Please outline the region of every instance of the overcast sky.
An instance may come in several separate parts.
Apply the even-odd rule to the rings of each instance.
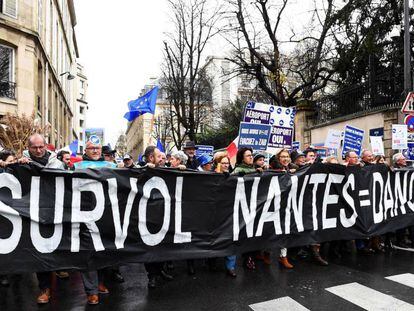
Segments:
[[[132,99],[137,98],[142,87],[153,77],[159,74],[160,63],[162,59],[162,46],[163,32],[168,30],[168,18],[166,7],[166,0],[138,1],[134,0],[111,1],[107,0],[75,0],[75,5],[77,20],[76,33],[80,56],[79,60],[84,66],[89,82],[88,96],[89,106],[87,127],[105,127],[106,140],[114,144],[121,131],[126,129],[126,121],[122,116],[127,110],[127,102]]]
[[[89,108],[87,120],[87,127],[101,127],[105,128],[106,141],[114,145],[120,133],[126,129],[127,121],[122,117],[127,110],[127,102],[138,97],[140,91],[149,81],[151,77],[155,77],[160,74],[160,65],[162,61],[162,44],[165,32],[171,31],[171,22],[168,16],[168,7],[167,0],[120,0],[116,1],[102,0],[75,0],[75,7],[77,19],[76,33],[80,56],[79,60],[84,66],[89,86],[88,95]],[[286,18],[283,23],[287,33],[288,27],[304,23],[306,13],[312,5],[313,1],[305,0],[290,0]],[[209,54],[222,54],[224,41],[217,38],[206,52],[205,57]]]

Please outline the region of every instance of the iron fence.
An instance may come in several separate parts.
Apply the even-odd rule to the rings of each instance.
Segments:
[[[349,115],[368,111],[372,111],[396,107],[400,105],[403,98],[403,88],[399,77],[394,77],[389,71],[381,74],[375,75],[372,80],[346,88],[332,95],[329,95],[320,99],[316,102],[317,116],[317,124],[324,123],[333,119]]]

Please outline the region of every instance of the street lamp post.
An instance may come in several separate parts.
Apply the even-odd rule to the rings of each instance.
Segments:
[[[406,96],[412,89],[411,65],[411,50],[410,33],[409,29],[410,27],[409,22],[410,24],[409,5],[409,0],[404,0],[404,92]]]

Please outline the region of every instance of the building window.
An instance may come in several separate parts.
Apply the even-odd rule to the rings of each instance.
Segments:
[[[14,49],[8,46],[0,45],[0,97],[7,97],[15,100],[15,94],[14,71]]]
[[[83,114],[84,112],[84,107],[80,107],[80,114]]]
[[[84,126],[84,120],[80,120],[79,123],[80,127],[83,128]]]
[[[37,96],[37,110],[38,114],[42,115],[41,114],[42,112],[41,97],[39,96]]]
[[[11,17],[16,18],[17,18],[17,0],[0,0],[0,12]]]

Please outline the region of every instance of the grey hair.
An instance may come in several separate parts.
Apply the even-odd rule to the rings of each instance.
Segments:
[[[30,136],[28,139],[28,146],[31,146],[32,144],[32,140],[35,138],[40,138],[42,139],[44,144],[46,144],[46,140],[44,136],[38,133],[35,133],[31,135]]]
[[[401,158],[405,156],[401,153],[397,153],[393,155],[392,160],[393,164],[394,164]]]
[[[177,151],[173,153],[172,154],[171,156],[180,160],[180,164],[181,164],[185,165],[188,159],[188,156],[182,151]]]

